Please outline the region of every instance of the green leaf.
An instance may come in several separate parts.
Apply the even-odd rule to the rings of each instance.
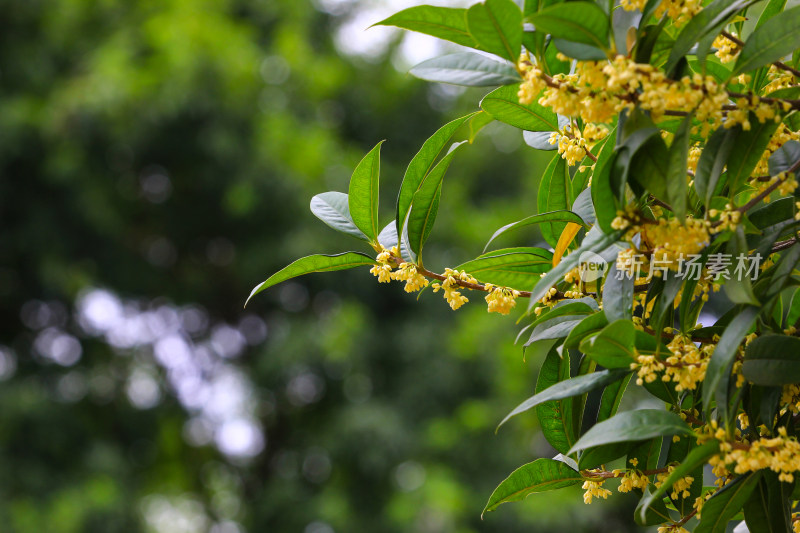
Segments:
[[[732,75],[735,76],[743,72],[748,72],[782,59],[800,47],[800,5],[784,11],[779,16],[773,17],[765,22],[750,35],[746,41],[738,58]]]
[[[636,523],[642,526],[655,526],[672,520],[664,502],[662,499],[654,501],[647,509],[643,510],[643,503],[649,498],[652,493],[649,486],[644,489],[642,498],[636,508],[634,516]]]
[[[693,114],[689,113],[682,121],[673,138],[672,143],[669,148],[669,167],[666,185],[666,195],[667,201],[671,206],[676,217],[682,219],[685,215],[687,207],[687,163]]]
[[[384,248],[389,249],[397,245],[399,239],[398,238],[396,227],[396,222],[392,221],[384,227],[378,236],[378,241]],[[407,261],[412,263],[416,261],[416,257],[405,245],[405,243],[401,243],[399,249],[401,257]]]
[[[619,271],[615,260],[612,261],[605,280],[602,293],[603,301],[603,309],[609,321],[614,321],[622,319],[626,320],[630,320],[632,316],[634,281],[633,277]]]
[[[611,177],[611,172],[614,161],[614,143],[609,140],[605,144],[603,149],[598,156],[598,162],[592,177],[592,186],[589,188],[596,217],[596,222],[603,231],[608,232],[612,232],[611,224],[616,216],[617,206],[617,188],[612,184]]]
[[[751,129],[746,131],[737,126],[738,133],[727,162],[728,183],[733,194],[738,193],[753,171],[768,145],[779,124],[767,119],[763,124],[759,123],[755,115],[750,113]]]
[[[758,385],[771,386],[777,386],[796,383],[800,383],[800,338],[784,335],[767,335],[758,338],[751,342],[747,347],[742,370],[744,375],[747,380]]]
[[[636,361],[634,350],[635,334],[635,329],[630,319],[622,319],[611,323],[595,336],[585,338],[580,344],[580,351],[584,353],[599,364],[609,369],[624,368],[630,368],[630,364]]]
[[[731,18],[739,11],[754,2],[750,0],[714,0],[688,22],[678,36],[673,46],[664,69],[668,76],[678,63],[698,41],[713,29]]]
[[[590,45],[604,50],[608,50],[610,22],[607,15],[598,5],[592,2],[577,1],[556,4],[546,8],[531,16],[529,18],[538,31],[546,32],[556,38],[560,38],[569,41]]]
[[[433,169],[437,160],[441,156],[455,132],[468,120],[477,114],[473,113],[454,120],[444,125],[425,141],[420,150],[411,161],[405,173],[398,196],[397,203],[396,230],[397,234],[401,235],[408,213],[414,195],[421,184]]]
[[[712,496],[703,506],[700,522],[693,533],[722,533],[726,531],[728,522],[734,518],[740,511],[759,481],[761,472],[759,471],[754,473],[744,475],[735,479]]]
[[[472,5],[467,11],[467,26],[472,36],[478,43],[482,49],[514,62],[518,60],[521,51],[523,30],[522,21],[523,16],[518,6],[511,0],[487,0],[483,3]]]
[[[759,16],[758,20],[756,24],[755,29],[760,28],[766,21],[770,19],[777,14],[783,11],[787,0],[770,0],[766,6]]]
[[[613,417],[617,412],[625,391],[633,375],[629,374],[621,380],[608,385],[602,392],[597,418],[598,423]]]
[[[346,252],[341,254],[329,255],[312,255],[297,260],[273,275],[253,289],[245,304],[245,306],[255,295],[272,286],[292,278],[311,273],[343,270],[361,266],[372,266],[378,264],[374,259],[364,254],[356,252]]]
[[[493,59],[476,53],[468,52],[460,52],[431,59],[418,64],[410,69],[409,73],[419,78],[427,81],[474,87],[507,85],[521,82],[521,77],[510,63]]]
[[[703,409],[707,415],[712,399],[716,398],[718,408],[726,409],[728,398],[728,385],[732,368],[739,346],[755,322],[758,315],[758,308],[752,307],[746,307],[728,325],[716,346],[708,365],[702,393]]]
[[[436,218],[444,175],[457,151],[465,143],[454,144],[450,151],[430,172],[423,180],[413,197],[410,212],[408,216],[408,236],[411,250],[419,256],[426,241],[431,231]]]
[[[608,324],[608,320],[603,312],[599,312],[590,315],[585,318],[575,327],[571,330],[565,341],[564,346],[569,349],[577,349],[581,340],[594,333],[598,332]]]
[[[713,132],[702,152],[698,162],[694,181],[694,185],[698,195],[703,202],[704,206],[709,207],[719,179],[724,169],[733,148],[737,135],[737,130],[721,127]]]
[[[796,163],[800,160],[800,143],[792,140],[785,143],[772,154],[769,159],[769,175],[774,176],[788,170]]]
[[[556,153],[550,163],[545,170],[540,183],[537,196],[537,208],[540,213],[568,210],[571,205],[571,183],[568,166],[565,159]],[[543,223],[541,227],[542,236],[549,245],[555,248],[561,235],[567,224],[562,222],[551,221]]]
[[[329,226],[338,231],[369,242],[370,238],[360,229],[356,226],[349,212],[349,202],[348,195],[344,193],[332,191],[316,195],[311,199],[310,206],[312,213]]]
[[[660,436],[675,435],[692,435],[692,429],[676,414],[668,411],[655,409],[640,409],[633,411],[626,411],[595,425],[585,433],[569,451],[568,454],[587,449],[608,444],[644,440]]]
[[[719,453],[719,441],[715,440],[710,440],[705,443],[691,450],[684,460],[679,464],[675,468],[658,488],[654,492],[645,495],[637,509],[637,515],[640,520],[644,520],[648,509],[656,502],[661,500],[663,497],[676,481],[692,473],[697,467],[705,464],[709,458]]]
[[[470,35],[467,25],[467,10],[462,8],[449,8],[423,5],[409,8],[399,12],[380,22],[375,25],[394,26],[429,35],[465,46],[475,48],[477,44],[474,38]]]
[[[744,504],[743,508],[745,520],[750,533],[781,533],[792,531],[792,514],[790,504],[790,499],[793,485],[780,482],[777,472],[764,471],[758,483]]]
[[[536,285],[532,291],[529,307],[530,310],[545,293],[557,283],[562,280],[564,275],[575,267],[580,261],[580,256],[585,252],[596,252],[607,261],[618,254],[617,249],[612,247],[619,238],[621,231],[616,231],[610,234],[605,234],[595,226],[586,235],[580,247],[568,255],[556,266],[547,273]]]
[[[518,95],[519,84],[502,86],[486,95],[480,103],[480,107],[497,120],[523,130],[536,131],[557,131],[559,127],[557,114],[547,107],[541,106],[535,101],[527,105],[520,103]]]
[[[482,282],[502,286],[527,289],[533,286],[540,278],[540,274],[550,269],[552,260],[552,254],[546,250],[529,248],[537,252],[521,252],[499,253],[474,259],[458,266],[457,270],[464,270]]]
[[[577,326],[583,319],[583,315],[564,315],[551,318],[549,315],[546,320],[534,327],[529,339],[525,344],[526,348],[536,341],[558,339],[565,338],[573,328]]]
[[[636,148],[632,149],[627,175],[631,177],[654,196],[660,199],[667,199],[669,195],[667,185],[670,178],[664,164],[665,161],[669,161],[671,157],[664,141],[658,132],[654,132],[647,140]],[[687,182],[684,176],[683,183]]]
[[[723,286],[725,293],[732,302],[739,304],[760,305],[753,292],[751,281],[749,277],[743,275],[741,270],[737,276],[736,271],[739,256],[746,257],[750,254],[742,226],[740,224],[732,235],[727,244],[726,251],[731,257],[731,264],[728,270],[730,277]]]
[[[573,397],[605,386],[621,379],[630,374],[630,370],[605,370],[584,375],[556,383],[544,389],[522,403],[509,413],[501,422],[498,427],[502,426],[507,420],[544,402]]]
[[[575,414],[571,400],[555,399],[549,401],[541,402],[536,406],[536,412],[543,434],[548,442],[559,452],[564,453],[575,441],[574,422]],[[535,392],[538,393],[570,378],[570,359],[568,353],[561,355],[557,349],[551,349],[548,353],[538,375]]]
[[[384,141],[380,141],[361,161],[352,175],[349,186],[349,211],[355,225],[368,237],[371,242],[375,242],[380,231],[378,215],[379,199],[380,153],[381,146]]]
[[[558,489],[574,485],[584,481],[581,475],[563,462],[545,458],[541,458],[530,463],[523,465],[510,474],[494,491],[484,509],[482,514],[494,510],[500,505],[508,502],[521,501],[531,494],[541,492]]]
[[[562,222],[566,225],[568,221],[586,226],[584,221],[576,214],[567,210],[560,210],[554,212],[544,213],[530,216],[516,222],[505,225],[496,231],[489,240],[485,246],[484,251],[489,248],[490,244],[501,235],[509,231],[518,229],[532,225],[548,222]]]

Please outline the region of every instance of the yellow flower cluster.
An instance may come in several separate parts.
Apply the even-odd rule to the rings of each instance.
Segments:
[[[800,445],[795,437],[789,437],[785,427],[779,427],[777,436],[771,438],[763,437],[750,443],[742,443],[720,442],[721,455],[712,457],[709,462],[712,466],[722,464],[729,470],[731,465],[734,473],[742,474],[768,468],[779,475],[779,480],[789,483],[794,482],[794,473],[800,470]]]
[[[659,526],[656,533],[691,533],[681,525],[677,524],[671,524],[667,525]]]
[[[585,147],[587,144],[586,140],[578,133],[574,136],[564,129],[560,134],[554,131],[549,138],[549,144],[557,144],[558,153],[566,160],[569,166],[573,166],[582,161],[586,155],[586,151]]]
[[[409,293],[418,291],[427,286],[429,282],[426,277],[418,272],[415,264],[404,262],[399,265],[398,269],[390,274],[392,279],[406,282],[404,290]]]
[[[718,50],[715,53],[716,57],[719,58],[722,63],[727,63],[736,59],[740,51],[740,49],[737,44],[730,40],[720,33],[715,39],[711,45]],[[735,32],[733,35],[736,36]]]
[[[589,145],[599,142],[609,135],[609,129],[605,126],[592,123],[588,123],[584,126],[583,133],[583,137]]]
[[[702,148],[696,144],[689,148],[687,163],[688,168],[692,173],[696,172],[697,166],[702,152]]]
[[[708,215],[712,218],[720,217],[718,219],[719,224],[711,229],[713,233],[719,233],[726,230],[735,231],[736,228],[741,219],[741,213],[733,208],[732,204],[726,204],[725,209],[721,210],[713,209],[709,210]]]
[[[629,367],[633,370],[637,370],[637,385],[641,386],[645,383],[653,383],[658,377],[658,373],[664,371],[665,367],[664,363],[660,361],[653,355],[637,355],[637,362],[631,363]]]
[[[620,484],[617,490],[621,493],[626,493],[636,489],[645,489],[650,483],[649,477],[637,470],[630,470],[620,476]],[[615,470],[613,474],[617,475],[622,474],[621,470]]]
[[[671,492],[670,496],[673,500],[689,498],[690,494],[690,489],[694,479],[692,476],[685,476],[675,481],[671,488]],[[658,487],[663,484],[663,483],[676,467],[673,464],[668,467],[668,471],[657,475],[657,480],[653,483]]]
[[[678,271],[681,258],[685,259],[688,255],[697,254],[705,248],[710,243],[709,232],[709,222],[699,219],[690,218],[684,219],[673,218],[671,219],[660,219],[657,224],[648,225],[643,228],[643,236],[646,242],[651,245],[653,250],[651,261],[661,267],[666,267],[674,271]]]
[[[785,406],[793,413],[800,413],[800,384],[792,384],[783,386],[781,399],[780,401],[781,405]]]
[[[671,355],[665,359],[666,367],[662,380],[666,382],[670,381],[675,382],[675,390],[679,392],[685,390],[695,390],[698,384],[704,380],[708,362],[714,350],[714,344],[704,344],[699,349],[688,335],[676,335],[667,346]]]
[[[665,13],[669,18],[673,20],[674,24],[679,27],[685,24],[694,16],[702,10],[702,0],[663,0],[653,15],[657,18],[661,18]],[[646,4],[646,0],[621,0],[620,5],[627,11],[631,11],[636,10],[643,11]]]
[[[477,283],[476,279],[465,272],[446,268],[444,274],[447,278],[440,284],[435,282],[432,286],[434,292],[438,292],[440,289],[444,289],[444,297],[452,309],[456,310],[469,301],[467,297],[461,294],[459,289],[458,280],[470,283]]]
[[[394,246],[390,251],[381,245],[380,246],[380,252],[376,258],[380,265],[374,265],[369,272],[378,278],[379,283],[389,283],[392,278],[391,274],[392,270],[392,262],[394,257],[399,257],[399,252],[397,246]]]
[[[520,291],[504,287],[496,287],[488,283],[484,285],[489,291],[485,298],[488,305],[488,313],[494,312],[506,315],[516,306],[516,298],[520,295]]]
[[[551,287],[548,291],[539,301],[542,305],[542,306],[535,308],[534,311],[537,316],[539,316],[545,307],[551,306],[554,302],[553,298],[557,295],[558,291],[555,287]]]
[[[581,487],[586,491],[583,497],[585,504],[591,504],[594,497],[605,499],[611,494],[611,491],[602,487],[605,480],[601,479],[602,480],[586,480]]]
[[[794,78],[792,74],[784,70],[778,68],[774,65],[771,65],[767,74],[767,79],[771,81],[763,88],[763,93],[768,95],[773,92],[782,89],[790,87],[794,85]]]

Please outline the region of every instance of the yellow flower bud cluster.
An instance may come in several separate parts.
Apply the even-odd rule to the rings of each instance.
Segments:
[[[657,224],[648,225],[643,228],[644,239],[653,246],[652,261],[662,267],[666,267],[674,271],[678,271],[680,259],[700,252],[710,243],[708,222],[700,219],[689,218],[685,219],[672,218],[672,219],[660,219]]]
[[[795,437],[788,436],[785,427],[779,427],[777,436],[771,438],[767,437],[762,437],[750,443],[734,443],[723,441],[720,445],[721,454],[710,459],[709,464],[713,465],[724,464],[728,470],[732,465],[733,473],[742,474],[768,468],[779,475],[779,480],[789,483],[794,482],[794,473],[800,470],[800,445]]]
[[[594,497],[605,499],[611,494],[611,491],[602,487],[605,480],[601,479],[602,480],[586,480],[581,487],[586,491],[583,497],[585,504],[591,504]]]
[[[496,287],[488,283],[484,285],[489,291],[485,298],[488,305],[488,313],[494,312],[506,315],[516,306],[516,298],[520,295],[519,291],[505,287]]]
[[[690,337],[685,335],[676,335],[667,346],[671,355],[665,359],[666,367],[662,380],[666,382],[675,382],[675,390],[679,392],[685,390],[695,390],[698,384],[704,380],[708,362],[714,350],[714,344],[707,344],[698,349]]]
[[[607,137],[609,133],[609,131],[607,127],[601,124],[587,123],[584,127],[582,135],[585,138],[587,143],[591,145],[600,141]]]
[[[637,385],[641,386],[645,383],[653,383],[658,377],[658,373],[664,371],[665,367],[664,363],[656,359],[655,355],[637,355],[637,362],[629,364],[632,370],[637,370]]]
[[[718,50],[715,53],[716,57],[719,58],[722,63],[727,63],[736,59],[741,50],[738,45],[720,33],[715,39],[711,45]],[[733,35],[736,36],[735,32]]]
[[[696,172],[697,166],[702,152],[702,148],[696,144],[689,148],[687,163],[688,170],[692,172]]]
[[[392,262],[394,257],[399,257],[399,252],[397,246],[394,246],[390,251],[381,245],[380,246],[381,251],[376,258],[380,265],[374,265],[369,272],[378,278],[379,283],[389,283],[392,279],[391,275],[392,269]]]
[[[427,286],[429,282],[426,277],[418,272],[415,264],[404,262],[399,265],[397,270],[390,273],[392,279],[406,282],[404,290],[409,293],[418,291]]]
[[[535,315],[539,316],[545,307],[551,307],[555,302],[554,297],[557,295],[558,291],[555,287],[551,287],[548,291],[538,302],[542,305],[534,309]]]
[[[459,280],[470,283],[478,283],[475,278],[463,271],[446,268],[444,274],[447,278],[439,284],[435,282],[432,286],[435,293],[441,289],[445,290],[443,296],[453,310],[456,310],[469,301],[467,297],[461,294],[458,283]]]
[[[518,93],[518,98],[521,103],[526,105],[532,103],[547,86],[543,76],[542,70],[537,66],[532,64],[527,53],[520,58],[518,65],[518,69],[520,73],[525,81],[520,86]]]
[[[676,523],[677,524],[671,524],[659,526],[656,533],[691,533],[681,525]]]
[[[638,253],[638,251],[632,248],[619,251],[616,261],[617,270],[628,277],[635,277],[639,274],[644,271],[644,268],[642,260],[644,256]]]
[[[568,166],[573,166],[582,161],[586,156],[586,151],[585,147],[587,143],[578,131],[575,136],[571,135],[566,129],[560,132],[553,132],[548,140],[550,144],[557,144],[558,153],[567,161]]]
[[[719,224],[710,230],[714,233],[719,233],[726,230],[735,231],[737,226],[741,219],[741,213],[733,208],[732,204],[728,203],[723,210],[711,209],[707,214],[712,218],[718,218]]]
[[[792,516],[792,525],[793,533],[800,533],[800,513],[793,513]]]
[[[786,406],[792,413],[800,413],[800,384],[790,384],[784,386],[782,390],[782,394],[780,402],[782,406]]]
[[[637,470],[629,470],[622,475],[620,479],[620,484],[617,490],[621,493],[626,493],[636,489],[645,489],[650,483],[649,477]],[[615,470],[614,475],[622,474],[622,470]]]
[[[668,17],[673,20],[675,25],[679,27],[686,23],[702,9],[702,0],[663,0],[653,15],[657,18],[661,18],[666,13]],[[643,11],[646,5],[646,0],[621,0],[620,5],[627,11],[632,11],[636,10]]]
[[[781,89],[790,87],[794,85],[794,78],[792,74],[784,70],[778,68],[774,65],[771,65],[767,74],[767,79],[771,81],[762,89],[763,93],[768,95],[773,92]]]
[[[690,495],[690,489],[694,479],[692,476],[685,476],[675,481],[672,486],[670,497],[674,500],[688,498]],[[669,465],[667,471],[658,475],[654,483],[656,487],[660,487],[670,474],[675,470],[676,466],[674,465]]]

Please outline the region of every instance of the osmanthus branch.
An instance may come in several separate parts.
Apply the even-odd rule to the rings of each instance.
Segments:
[[[780,69],[791,73],[796,77],[800,78],[800,71],[789,66],[779,61],[777,61],[772,64]],[[741,40],[735,36],[724,30],[720,33],[726,38],[735,44],[740,48],[744,47],[745,43]]]
[[[615,471],[600,471],[582,470],[580,472],[583,477],[589,479],[608,479],[622,477],[625,475],[626,471],[613,472]],[[669,471],[668,467],[645,470],[628,469],[639,473],[646,476],[658,475]]]
[[[791,167],[786,170],[783,178],[778,179],[764,190],[742,206],[735,210],[741,213],[744,213],[755,206],[762,200],[768,196],[782,184],[791,175],[800,168],[800,160],[797,160]],[[715,226],[719,224],[718,222],[711,225]]]

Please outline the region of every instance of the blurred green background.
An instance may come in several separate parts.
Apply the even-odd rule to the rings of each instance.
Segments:
[[[310,196],[329,190],[346,191],[350,172],[363,154],[383,138],[383,217],[387,224],[405,166],[427,136],[446,121],[474,110],[483,92],[428,84],[405,74],[410,65],[446,50],[441,43],[370,25],[414,1],[294,0],[0,0],[0,466],[0,532],[70,532],[487,532],[624,530],[635,500],[621,496],[585,507],[578,488],[537,496],[479,518],[491,490],[518,465],[554,453],[538,431],[534,415],[521,416],[494,435],[495,424],[533,390],[539,360],[514,347],[515,318],[487,315],[481,296],[455,314],[438,295],[426,292],[418,303],[398,285],[379,285],[366,269],[302,278],[267,291],[243,311],[242,304],[254,285],[299,256],[364,248],[324,226],[307,210]],[[425,266],[440,269],[476,256],[495,228],[534,212],[537,181],[547,157],[524,146],[518,131],[492,124],[452,164]],[[538,236],[529,232],[519,243],[536,243]]]

